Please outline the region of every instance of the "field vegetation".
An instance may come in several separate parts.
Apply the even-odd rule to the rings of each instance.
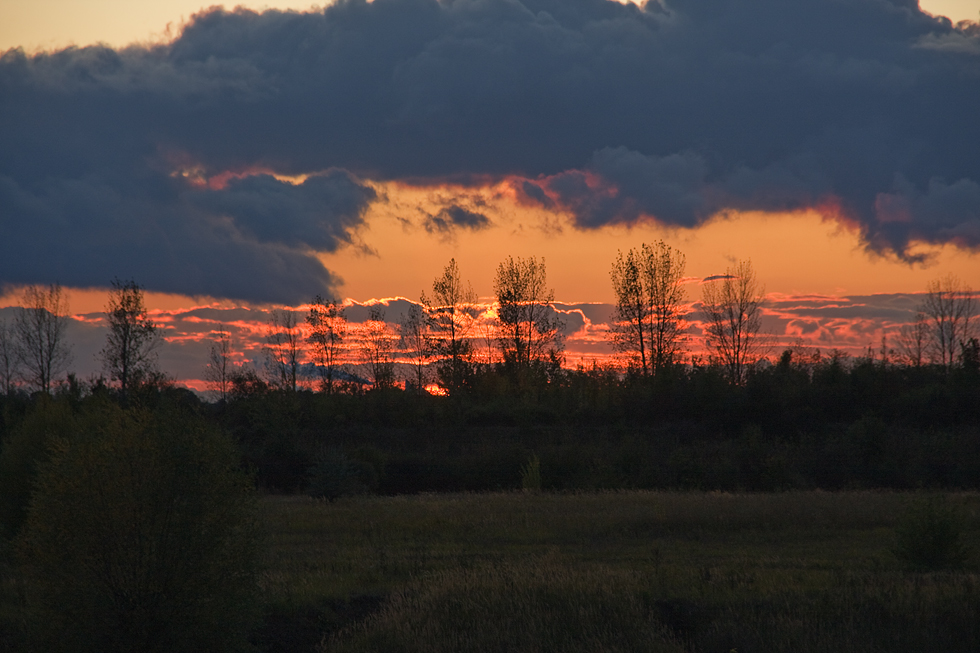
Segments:
[[[261,508],[272,538],[269,566],[262,583],[270,615],[258,640],[271,651],[291,636],[323,651],[973,651],[980,645],[980,577],[975,552],[929,568],[902,556],[899,533],[921,527],[922,493],[810,491],[769,494],[628,491],[560,494],[524,492],[351,498],[328,502],[299,497],[265,497]],[[928,504],[958,516],[963,544],[976,543],[980,534],[980,495],[963,492]]]

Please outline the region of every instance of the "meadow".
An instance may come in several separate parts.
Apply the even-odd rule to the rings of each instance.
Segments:
[[[980,540],[980,494],[959,492],[940,499],[926,493],[801,491],[759,494],[746,493],[617,491],[594,493],[542,493],[528,492],[349,497],[332,502],[297,496],[265,496],[260,503],[270,551],[261,579],[266,615],[252,642],[265,651],[580,651],[803,652],[812,651],[951,652],[980,650],[980,566],[974,544]],[[921,520],[922,507],[936,506],[956,520],[956,532],[962,539],[959,556],[921,570],[901,554],[899,532],[936,530],[936,523]]]

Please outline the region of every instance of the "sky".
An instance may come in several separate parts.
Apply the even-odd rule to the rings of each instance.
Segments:
[[[661,239],[686,255],[687,298],[694,308],[701,280],[749,258],[768,295],[767,327],[777,341],[860,352],[909,320],[928,283],[949,273],[980,290],[980,120],[980,1],[938,0],[918,5],[907,0],[667,0],[640,5],[600,0],[380,0],[322,4],[266,2],[225,9],[183,0],[0,0],[0,308],[0,320],[10,313],[22,286],[58,282],[70,290],[77,371],[96,372],[107,286],[114,277],[140,282],[167,339],[160,364],[184,383],[198,379],[216,325],[232,323],[242,359],[261,355],[262,326],[272,306],[302,307],[318,294],[346,301],[361,322],[369,304],[380,302],[393,322],[454,257],[480,297],[490,300],[495,267],[505,256],[546,258],[548,278],[565,317],[570,364],[611,354],[604,342],[613,295],[608,272],[617,252]]]

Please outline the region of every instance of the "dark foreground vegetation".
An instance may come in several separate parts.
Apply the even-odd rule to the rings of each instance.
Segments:
[[[603,369],[564,370],[555,365],[471,367],[456,393],[446,398],[399,390],[313,392],[273,390],[257,379],[237,384],[224,401],[209,405],[188,391],[154,381],[131,386],[127,392],[68,381],[52,395],[11,393],[0,398],[0,649],[15,651],[181,651],[214,650],[305,651],[980,651],[980,568],[976,548],[980,520],[980,371],[969,357],[953,368],[897,366],[880,359],[798,358],[790,351],[776,365],[752,368],[739,386],[716,366],[670,367],[651,377],[624,377]]]
[[[980,373],[974,365],[953,368],[896,366],[870,358],[852,362],[839,357],[798,361],[788,352],[777,364],[750,372],[744,385],[732,385],[719,367],[671,368],[652,378],[624,378],[604,368],[568,370],[542,365],[523,378],[501,366],[474,369],[464,390],[448,398],[389,389],[361,394],[268,391],[263,385],[242,386],[223,404],[211,407],[209,417],[234,436],[261,486],[278,493],[310,490],[310,482],[337,482],[328,490],[339,494],[367,491],[389,494],[441,491],[505,490],[522,487],[522,470],[532,457],[538,458],[543,490],[638,489],[769,490],[867,488],[921,488],[976,489],[980,483]]]

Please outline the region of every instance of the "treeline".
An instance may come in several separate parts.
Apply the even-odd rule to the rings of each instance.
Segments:
[[[635,488],[750,490],[869,488],[980,488],[980,365],[973,359],[948,371],[940,365],[912,367],[871,356],[855,360],[787,350],[775,365],[751,368],[741,385],[732,384],[721,366],[674,367],[654,377],[621,374],[599,367],[572,370],[532,368],[541,374],[516,382],[502,364],[474,366],[466,394],[435,396],[392,388],[377,388],[360,393],[285,391],[262,384],[234,388],[224,402],[207,403],[186,389],[145,384],[123,396],[117,388],[63,386],[53,396],[6,395],[2,400],[3,424],[0,457],[39,454],[43,447],[24,455],[24,440],[39,442],[38,436],[19,435],[55,407],[69,414],[106,401],[138,408],[174,403],[232,437],[243,465],[262,489],[278,492],[309,492],[330,498],[359,492],[398,493],[516,489],[527,485],[526,468],[536,458],[542,489],[565,490]]]
[[[475,355],[474,295],[453,259],[402,320],[400,349],[411,354],[411,373],[404,387],[395,383],[390,334],[383,333],[381,315],[373,315],[378,337],[366,340],[374,383],[362,384],[338,363],[346,332],[342,307],[318,297],[312,302],[302,336],[292,312],[275,312],[267,343],[271,361],[266,374],[231,364],[230,338],[219,333],[208,366],[215,402],[176,387],[156,368],[157,331],[144,306],[142,289],[134,282],[114,282],[107,307],[108,337],[100,355],[105,375],[91,382],[53,382],[65,360],[61,289],[30,289],[13,331],[14,350],[37,392],[29,397],[21,385],[8,385],[1,400],[0,455],[31,413],[47,409],[43,396],[74,407],[96,399],[136,407],[171,398],[234,438],[244,466],[266,490],[334,495],[368,491],[385,493],[516,488],[531,482],[521,473],[535,460],[542,487],[555,489],[652,488],[760,489],[863,487],[980,487],[980,348],[974,335],[973,294],[949,276],[930,285],[918,314],[893,347],[883,345],[857,358],[800,346],[782,351],[774,361],[761,355],[768,344],[758,325],[764,294],[749,263],[741,262],[701,288],[706,337],[714,355],[698,359],[685,350],[684,256],[661,242],[619,254],[610,274],[618,300],[614,334],[623,366],[563,367],[560,326],[555,319],[543,261],[507,258],[498,268],[495,282],[497,327],[485,340],[497,347],[497,359]],[[320,380],[315,389],[298,383],[303,350],[313,359]],[[424,389],[433,382],[444,392],[434,395]]]

